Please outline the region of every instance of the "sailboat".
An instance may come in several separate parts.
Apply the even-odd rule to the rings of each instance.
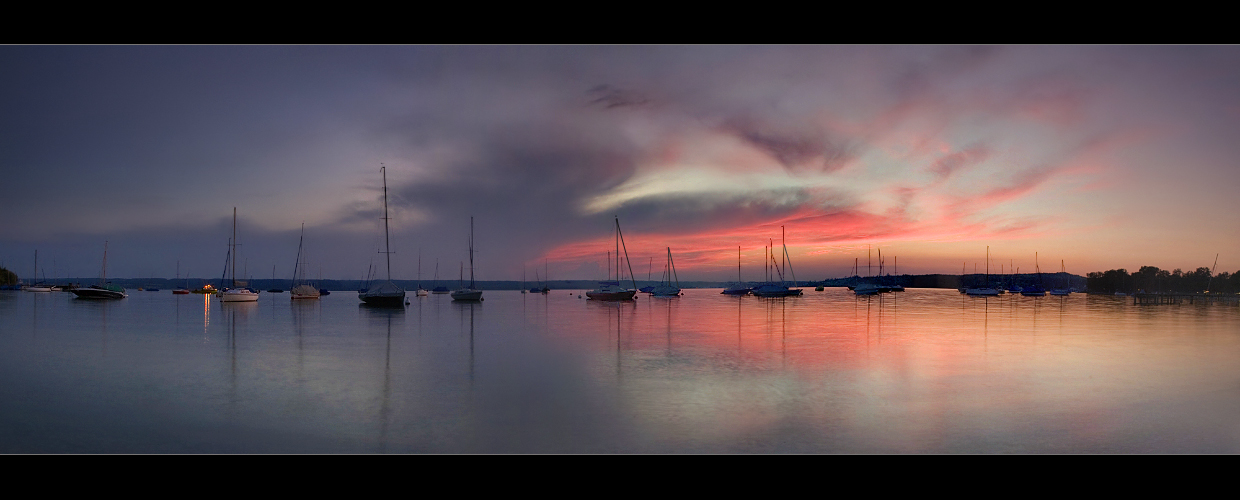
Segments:
[[[172,290],[172,293],[178,295],[189,294],[190,292],[188,288],[188,274],[186,280],[186,286]],[[180,281],[179,274],[179,261],[178,259],[177,268],[177,281]]]
[[[543,287],[539,286],[534,286],[536,287],[531,287],[528,291],[531,293],[543,293]],[[536,269],[536,281],[541,283],[541,279]]]
[[[775,297],[798,296],[802,294],[802,290],[796,287],[796,283],[794,273],[792,277],[792,287],[787,286],[787,281],[783,272],[784,265],[775,262],[772,250],[770,257],[771,259],[772,268],[776,270],[781,278],[778,284],[771,281],[763,284],[753,289],[751,293],[756,296],[761,297]],[[781,245],[783,248],[783,259],[787,266],[790,273],[792,273],[791,265],[783,235],[784,228],[781,225]],[[773,251],[773,243],[772,241],[771,248]]]
[[[638,289],[639,292],[649,294],[653,292],[655,285],[648,285]],[[647,283],[652,281],[651,277],[652,269],[653,257],[651,257],[648,264],[648,278]]]
[[[621,272],[618,258],[623,242],[622,233],[618,221],[618,217],[615,218],[617,254],[615,274],[616,280],[598,281],[598,288],[586,292],[587,298],[592,300],[613,301],[633,300],[637,290],[636,283],[632,278],[631,263],[629,263],[629,268],[632,288],[625,288],[620,285],[619,279]],[[625,247],[626,262],[628,262],[627,249]],[[612,270],[609,265],[609,275]]]
[[[366,290],[359,292],[359,299],[368,305],[387,306],[402,306],[405,301],[406,291],[391,281],[390,264],[390,250],[388,222],[389,221],[387,199],[386,176],[385,166],[381,166],[381,171],[383,178],[384,202],[385,252],[387,267],[387,280],[369,286]]]
[[[416,297],[424,297],[429,295],[429,291],[423,288],[421,284],[421,250],[419,250],[418,271],[418,287],[415,293]]]
[[[236,248],[236,207],[234,207],[233,230],[233,237],[230,241],[230,255],[232,260],[230,266],[232,274],[231,277],[231,286],[222,290],[219,294],[221,298],[221,302],[257,302],[259,295],[255,290],[244,287],[245,282],[238,282],[235,278],[235,262],[237,253]]]
[[[106,268],[107,250],[108,242],[105,240],[105,247],[103,257],[103,262],[101,276],[98,284],[83,288],[76,288],[70,291],[79,298],[88,299],[119,299],[128,297],[124,288],[117,285],[113,285],[106,281]]]
[[[303,249],[304,239],[304,224],[303,222],[299,242],[299,247],[295,267],[293,281],[293,285],[290,291],[291,295],[291,300],[304,299],[318,299],[322,296],[320,290],[314,285],[306,282],[304,277],[305,271],[305,266]]]
[[[51,292],[52,290],[50,286],[46,284],[46,278],[44,280],[33,284],[26,287],[25,290],[29,292]],[[35,254],[34,266],[35,270],[33,275],[36,280],[38,275],[37,256],[37,248]]]
[[[482,301],[482,297],[483,291],[475,288],[474,264],[473,255],[474,247],[473,224],[473,217],[471,217],[469,244],[469,253],[471,278],[469,287],[456,290],[450,293],[453,300],[462,301]]]
[[[741,295],[747,295],[752,291],[753,287],[745,283],[744,282],[741,276],[741,247],[738,245],[738,279],[737,283],[720,292],[723,294],[743,296]]]
[[[434,277],[434,283],[435,285],[431,291],[431,293],[436,294],[447,294],[451,292],[446,286],[438,285],[438,259],[436,262],[436,269]]]
[[[656,296],[668,297],[681,295],[681,289],[679,285],[670,251],[670,247],[667,248],[667,256],[668,260],[662,282],[651,290],[651,295]],[[675,279],[675,285],[673,285],[673,279]]]
[[[1028,296],[1045,296],[1046,292],[1042,283],[1042,278],[1037,261],[1037,252],[1035,252],[1035,271],[1038,277],[1038,283],[1029,285],[1022,288],[1021,295]]]
[[[987,246],[985,285],[982,287],[975,287],[967,288],[965,292],[967,295],[978,296],[996,296],[1000,293],[998,289],[989,285],[989,276],[988,272],[989,258],[989,247]]]
[[[871,282],[857,283],[852,289],[856,295],[875,295],[883,292],[882,288],[875,283]],[[870,249],[867,247],[867,279],[872,278],[871,274],[870,255]],[[855,275],[859,274],[859,264],[855,264]]]
[[[550,290],[549,285],[549,262],[545,261],[544,275],[546,279],[540,292],[545,295],[549,294]]]
[[[1071,290],[1069,286],[1068,287],[1066,282],[1063,288],[1059,288],[1053,289],[1049,291],[1050,295],[1062,296],[1066,296],[1071,294]],[[1067,277],[1066,270],[1063,260],[1061,260],[1061,272],[1064,276],[1067,282],[1071,279]]]

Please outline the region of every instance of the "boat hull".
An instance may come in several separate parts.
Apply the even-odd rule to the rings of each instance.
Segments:
[[[220,300],[222,302],[255,302],[259,299],[259,294],[245,289],[234,289],[232,290],[225,290],[219,294]]]
[[[86,299],[120,299],[128,297],[124,292],[93,287],[88,287],[86,288],[78,288],[71,291],[73,293],[79,298]]]
[[[294,287],[290,292],[292,300],[309,299],[318,299],[321,295],[321,291],[313,286],[307,285],[299,285]]]
[[[669,285],[660,285],[655,287],[649,292],[652,296],[663,297],[675,297],[681,295],[681,289],[677,287]]]
[[[394,307],[399,307],[404,305],[405,296],[403,294],[398,296],[359,296],[365,305],[373,306]]]
[[[761,297],[779,297],[798,296],[802,294],[802,289],[790,288],[783,285],[773,284],[768,284],[756,287],[751,292],[754,296]]]
[[[609,301],[617,301],[632,300],[638,291],[635,290],[629,290],[625,291],[606,292],[596,291],[592,291],[586,292],[586,297],[592,300]]]
[[[471,289],[454,290],[450,295],[453,301],[481,301],[482,299],[483,291]]]

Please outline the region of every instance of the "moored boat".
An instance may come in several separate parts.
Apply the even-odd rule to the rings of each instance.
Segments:
[[[291,300],[314,299],[318,299],[322,294],[318,287],[313,284],[305,282],[304,274],[306,266],[304,261],[305,259],[303,251],[304,241],[304,224],[303,222],[299,239],[299,245],[298,252],[295,262],[293,286],[290,290]]]
[[[750,294],[753,289],[753,286],[744,282],[741,275],[741,247],[738,245],[738,282],[731,284],[720,293],[723,294],[741,296]]]
[[[87,287],[80,287],[72,289],[71,292],[75,294],[77,298],[86,299],[120,299],[128,297],[124,288],[106,281],[107,240],[105,246],[101,276],[98,284]]]
[[[247,287],[248,283],[239,281],[235,279],[236,243],[236,207],[234,207],[233,230],[233,236],[229,243],[230,248],[229,253],[231,260],[229,267],[231,271],[231,286],[222,290],[218,294],[221,302],[256,302],[259,297],[258,292],[252,289]]]
[[[390,254],[388,220],[388,212],[385,165],[381,169],[383,177],[384,203],[385,253],[387,265],[387,280],[373,285],[364,290],[359,292],[359,299],[368,305],[383,306],[403,306],[407,297],[405,290],[391,281],[390,264]]]
[[[769,256],[771,260],[771,269],[778,273],[780,280],[779,282],[769,281],[754,288],[751,292],[754,296],[763,297],[779,297],[798,296],[802,294],[802,290],[796,287],[795,275],[792,271],[791,265],[786,246],[783,242],[783,233],[784,229],[781,225],[781,240],[783,263],[776,262],[773,253],[773,241],[771,242]],[[786,265],[792,278],[792,287],[788,287],[783,268]],[[774,276],[767,276],[770,278]]]
[[[469,244],[470,274],[471,278],[469,287],[456,290],[451,293],[452,299],[458,301],[479,301],[483,300],[483,291],[476,288],[474,272],[473,251],[474,244],[473,235],[473,217],[471,217]]]
[[[1001,292],[996,288],[989,285],[989,248],[987,245],[986,264],[985,285],[981,287],[970,287],[965,289],[965,294],[973,296],[998,296]]]
[[[638,290],[632,277],[631,266],[629,263],[632,288],[621,287],[619,279],[621,272],[619,257],[623,242],[623,238],[617,217],[615,221],[617,254],[615,270],[616,280],[598,281],[598,288],[586,292],[587,298],[591,300],[608,301],[620,301],[633,300]],[[627,248],[624,252],[628,263]],[[609,268],[609,274],[613,271]]]
[[[653,287],[650,292],[651,296],[669,297],[681,295],[681,290],[678,281],[670,251],[670,247],[668,247],[667,252],[668,261],[665,270],[662,283]],[[675,279],[675,284],[672,283]]]

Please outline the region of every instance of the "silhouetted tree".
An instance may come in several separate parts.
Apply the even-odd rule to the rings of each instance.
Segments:
[[[1208,290],[1213,293],[1233,293],[1240,292],[1240,271],[1233,273],[1224,272],[1211,279],[1212,274],[1209,268],[1201,267],[1187,273],[1179,269],[1169,272],[1153,266],[1142,266],[1137,272],[1129,275],[1125,269],[1110,270],[1103,272],[1092,272],[1087,274],[1087,287],[1089,292],[1108,294],[1118,292],[1130,293],[1138,291],[1165,293],[1169,292],[1182,293],[1200,293]]]

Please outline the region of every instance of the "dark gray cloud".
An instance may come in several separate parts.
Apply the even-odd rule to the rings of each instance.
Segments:
[[[1072,168],[1012,180],[1000,175],[969,176],[973,169],[1023,171],[1033,164],[1075,165],[1078,137],[1156,135],[1167,129],[1209,124],[1190,149],[1215,163],[1232,156],[1228,134],[1240,113],[1232,87],[1238,81],[1235,48],[795,46],[509,47],[0,47],[0,172],[5,193],[0,198],[0,257],[17,263],[36,248],[90,270],[104,238],[113,241],[116,275],[172,274],[178,257],[189,268],[219,267],[233,205],[240,208],[245,248],[253,266],[291,268],[298,226],[306,221],[309,251],[330,277],[361,277],[382,241],[379,164],[387,165],[397,274],[413,278],[420,248],[424,274],[436,258],[444,265],[464,259],[469,217],[474,216],[483,276],[517,278],[521,268],[561,246],[609,235],[616,214],[634,233],[709,234],[791,218],[809,220],[818,214],[845,233],[857,233],[883,215],[916,222],[940,182],[1002,203],[1026,195]],[[680,182],[733,183],[635,192],[601,212],[582,209],[592,200],[684,168],[716,171]],[[779,179],[763,185],[746,171]],[[572,262],[554,275],[589,264]],[[995,208],[973,204],[964,213]]]

